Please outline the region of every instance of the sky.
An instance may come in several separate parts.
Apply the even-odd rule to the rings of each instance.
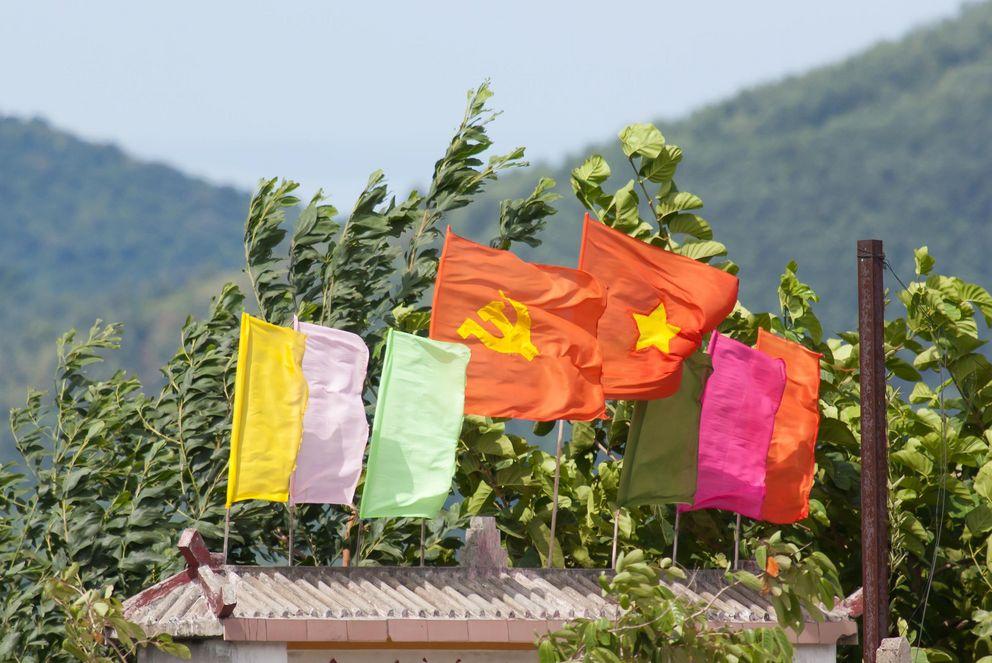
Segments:
[[[285,176],[301,182],[308,191],[323,186],[336,204],[355,195],[371,171],[380,167],[400,187],[426,182],[464,108],[465,90],[490,77],[496,94],[491,103],[504,112],[492,129],[498,149],[524,145],[531,161],[554,160],[612,135],[626,123],[678,117],[743,88],[823,65],[939,18],[953,16],[961,0],[834,0],[825,3],[788,0],[732,0],[573,2],[433,0],[429,2],[368,2],[219,0],[158,3],[129,1],[61,2],[36,0],[0,4],[0,115],[38,116],[88,139],[117,143],[136,156],[165,162],[215,182],[250,188],[260,177]]]

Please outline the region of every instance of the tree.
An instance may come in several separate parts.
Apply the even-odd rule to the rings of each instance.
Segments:
[[[522,148],[483,160],[491,146],[488,84],[470,91],[465,115],[436,166],[426,193],[392,196],[382,172],[373,173],[350,213],[343,217],[319,192],[304,205],[293,181],[263,180],[249,205],[244,240],[250,299],[232,284],[222,288],[205,320],[188,319],[181,329],[179,349],[163,369],[166,385],[152,396],[124,372],[101,377],[92,365],[120,345],[121,327],[97,323],[82,340],[70,331],[59,344],[57,377],[50,393],[31,392],[24,407],[11,413],[11,428],[24,464],[0,468],[0,633],[0,657],[22,661],[57,660],[66,629],[64,612],[42,592],[45,583],[78,563],[85,592],[112,584],[118,594],[132,594],[181,566],[173,544],[181,529],[195,526],[215,549],[220,547],[239,312],[247,305],[278,325],[294,316],[359,333],[371,348],[367,402],[373,406],[387,327],[425,334],[431,314],[425,298],[437,270],[439,228],[451,212],[465,206],[504,170],[524,165]],[[992,296],[976,285],[932,274],[933,260],[922,250],[918,255],[920,279],[899,293],[907,314],[886,324],[887,367],[901,382],[889,391],[892,461],[893,608],[908,635],[921,633],[934,661],[942,654],[976,658],[989,653],[992,624],[988,542],[992,524],[992,467],[988,457],[992,367],[980,352],[979,317],[992,320]],[[572,424],[561,470],[561,509],[553,548],[548,545],[554,458],[503,421],[467,416],[458,450],[457,495],[442,514],[428,523],[427,561],[439,565],[454,563],[459,530],[471,514],[495,515],[514,564],[583,566],[608,567],[617,486],[632,405],[614,401],[608,421]],[[848,333],[826,341],[812,308],[817,298],[790,263],[779,284],[780,313],[752,313],[740,305],[720,330],[749,343],[762,326],[823,353],[822,418],[811,517],[787,529],[749,522],[743,531],[746,554],[780,559],[787,574],[736,578],[773,594],[782,623],[795,623],[799,608],[859,582],[857,335]],[[651,125],[631,125],[619,137],[632,179],[608,194],[611,170],[604,158],[592,155],[572,173],[573,190],[584,205],[613,227],[673,251],[735,271],[709,223],[697,214],[702,199],[678,188],[673,180],[683,153]],[[347,509],[307,504],[298,509],[297,564],[334,564],[347,548],[366,564],[411,564],[419,552],[419,522],[399,518],[356,525]],[[230,557],[236,563],[285,560],[287,512],[276,505],[250,502],[235,506]],[[535,245],[554,211],[551,182],[542,179],[528,197],[501,203],[492,246]],[[659,565],[672,541],[672,509],[643,507],[619,512],[620,543],[632,565],[636,550]],[[726,567],[732,539],[731,516],[701,511],[683,518],[683,564]],[[783,649],[779,634],[760,634],[745,642],[700,630],[700,643],[772,656]],[[636,603],[629,619],[672,606],[692,629],[692,610],[653,590],[654,600]],[[607,625],[595,625],[596,636],[630,649]],[[606,589],[620,596],[632,586],[616,578]],[[571,655],[564,640],[551,645],[562,655]],[[536,425],[534,437],[547,435],[552,426]],[[667,641],[649,639],[637,646],[664,646]]]

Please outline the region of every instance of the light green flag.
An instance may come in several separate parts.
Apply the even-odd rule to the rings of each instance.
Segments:
[[[620,506],[630,507],[647,504],[692,503],[697,483],[699,429],[702,393],[713,366],[709,356],[697,351],[684,362],[682,380],[678,391],[670,397],[658,400],[636,402],[624,456],[618,498]]]
[[[366,476],[360,509],[360,518],[393,517],[434,517],[442,507],[449,493],[455,468],[456,448],[462,426],[466,369],[470,356],[469,347],[459,344],[435,341],[390,329],[387,338],[384,363],[374,417]]]

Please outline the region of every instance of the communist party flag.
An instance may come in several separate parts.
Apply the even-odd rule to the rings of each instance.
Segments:
[[[478,415],[547,421],[559,419],[591,420],[605,415],[604,393],[601,383],[602,357],[596,337],[597,324],[605,304],[604,290],[592,275],[575,269],[527,263],[508,251],[489,248],[455,235],[449,227],[436,279],[430,330],[431,339],[466,344],[472,352],[467,371],[465,412]]]
[[[682,362],[700,347],[703,335],[715,329],[732,312],[737,300],[738,282],[735,276],[700,262],[643,242],[596,221],[586,214],[578,268],[589,273],[606,286],[606,309],[599,321],[598,336],[603,355],[603,387],[607,398],[647,400],[669,397],[678,391]]]
[[[774,428],[766,462],[766,491],[761,511],[761,520],[781,524],[790,524],[809,516],[809,496],[814,480],[815,460],[814,451],[819,423],[818,397],[820,382],[819,354],[800,345],[759,329],[756,349],[766,355],[785,361],[786,383],[780,406],[775,416]]]

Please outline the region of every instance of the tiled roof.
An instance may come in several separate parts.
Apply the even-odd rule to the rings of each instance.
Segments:
[[[186,570],[125,601],[126,616],[150,632],[166,632],[178,637],[221,637],[240,640],[396,640],[395,634],[411,628],[428,642],[431,629],[453,624],[471,634],[471,625],[481,628],[498,624],[504,634],[509,627],[509,641],[532,642],[536,631],[558,628],[562,622],[578,617],[613,617],[619,608],[603,596],[598,580],[602,570],[509,568],[484,570],[462,567],[268,567],[217,565],[202,548],[199,557],[207,563],[198,565],[192,553],[183,552],[192,563]],[[729,589],[721,571],[710,570],[691,573],[686,581],[672,585],[674,591],[708,607],[711,621],[751,626],[772,625],[775,613],[764,596],[737,585]],[[812,625],[812,642],[832,642],[857,630],[847,611],[840,607],[828,615],[828,624]],[[513,625],[524,625],[517,638],[513,638]],[[468,640],[490,639],[492,630],[482,629],[489,634]]]

